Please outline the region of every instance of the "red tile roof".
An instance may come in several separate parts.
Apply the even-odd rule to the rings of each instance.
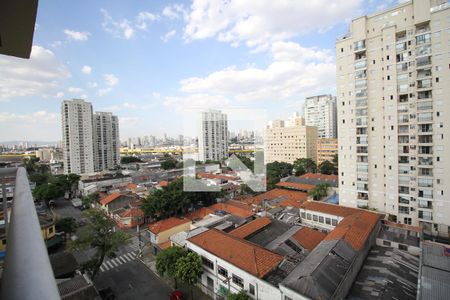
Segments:
[[[215,211],[220,210],[220,211],[224,211],[230,214],[238,216],[244,218],[248,218],[254,215],[255,215],[255,213],[251,211],[246,210],[236,206],[225,203],[217,203],[207,207]]]
[[[283,259],[283,256],[275,253],[245,240],[238,238],[215,229],[210,229],[187,240],[212,254],[257,277],[262,278],[277,267]]]
[[[336,175],[329,175],[318,173],[307,173],[298,177],[300,178],[321,180],[325,182],[328,181],[338,181],[338,176]]]
[[[288,206],[297,208],[301,208],[304,201],[296,201],[288,199],[279,203],[280,206],[284,207],[288,207]]]
[[[137,185],[133,183],[129,183],[127,186],[128,189],[136,189],[137,187]]]
[[[229,200],[224,203],[235,206],[249,211],[253,211],[254,207],[251,205],[241,201],[235,200]]]
[[[169,239],[169,241],[158,244],[156,245],[162,250],[164,250],[169,248],[172,247],[171,241]]]
[[[122,195],[119,193],[113,193],[100,200],[100,202],[102,205],[106,205],[120,197]]]
[[[186,219],[182,219],[174,217],[172,217],[167,219],[159,221],[149,224],[148,229],[149,227],[149,231],[155,234],[158,234],[165,231],[177,226],[187,223],[191,222],[191,220]]]
[[[197,175],[202,178],[212,179],[216,179],[227,180],[227,181],[232,180],[237,180],[237,177],[228,175],[220,174],[216,174],[204,172],[198,172]]]
[[[306,193],[302,192],[289,190],[285,189],[276,188],[271,190],[253,197],[241,200],[243,201],[241,202],[245,202],[249,204],[257,205],[261,205],[262,201],[265,200],[272,200],[276,198],[283,197],[285,197],[290,200],[299,201],[306,201],[308,196]]]
[[[290,182],[280,182],[276,184],[276,186],[281,187],[297,190],[304,190],[308,191],[316,187],[313,185],[300,183]]]
[[[342,206],[338,205],[321,202],[315,201],[307,201],[302,204],[301,207],[302,208],[306,210],[309,210],[321,212],[327,214],[344,217],[348,216],[357,212],[364,211],[360,209],[359,209]]]
[[[359,250],[363,248],[366,242],[382,215],[375,213],[362,210],[347,216],[325,237],[325,240],[332,240],[343,239],[349,244],[356,250]]]
[[[263,218],[258,218],[233,230],[228,234],[230,234],[236,237],[245,239],[245,238],[258,231],[270,224],[271,224],[271,219],[266,217],[261,217]]]
[[[169,182],[167,181],[160,181],[159,184],[160,187],[167,187],[169,184]]]
[[[211,209],[206,207],[202,207],[202,208],[195,210],[189,213],[184,216],[185,218],[193,221],[195,220],[199,220],[205,218],[207,215],[215,213],[213,212],[215,211]]]
[[[420,227],[404,224],[392,222],[387,220],[384,220],[382,221],[384,225],[392,227],[395,227],[419,233],[423,232],[422,231],[422,229]]]
[[[309,251],[312,251],[327,235],[327,234],[310,228],[308,227],[303,227],[297,231],[292,237],[303,247]]]
[[[126,218],[131,217],[144,217],[144,213],[140,208],[136,207],[131,207],[133,208],[128,209],[125,211],[121,213],[120,212],[120,217]]]

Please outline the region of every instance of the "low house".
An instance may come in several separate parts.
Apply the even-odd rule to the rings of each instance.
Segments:
[[[155,254],[161,249],[160,245],[169,241],[170,236],[183,231],[189,231],[192,223],[192,221],[188,219],[183,219],[175,217],[173,217],[166,219],[151,223],[148,227],[148,232],[152,246],[153,251]]]
[[[132,197],[118,193],[113,193],[103,198],[99,201],[100,205],[100,207],[106,211],[109,214],[116,210],[124,207],[130,204],[133,199],[133,197]]]
[[[124,187],[128,185],[128,184],[132,182],[132,178],[130,176],[119,174],[115,174],[113,175],[108,175],[91,177],[89,178],[80,180],[78,184],[78,190],[81,192],[82,196],[87,196],[93,193],[98,192],[110,190],[115,188]]]
[[[130,208],[125,208],[119,209],[119,211],[114,213],[114,218],[116,221],[119,228],[134,228],[144,223],[144,212],[138,207],[128,207]]]

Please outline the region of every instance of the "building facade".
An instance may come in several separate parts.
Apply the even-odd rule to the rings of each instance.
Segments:
[[[319,138],[317,141],[317,165],[319,165],[326,160],[332,162],[335,155],[338,154],[338,140],[334,138]]]
[[[228,130],[227,115],[218,110],[209,110],[209,111],[201,113],[201,119],[200,130],[198,139],[199,159],[203,161],[211,160],[218,161],[228,158]]]
[[[313,126],[306,126],[303,118],[296,118],[295,121],[291,121],[291,126],[285,126],[285,122],[280,120],[273,121],[267,127],[264,134],[264,158],[266,164],[277,161],[291,163],[300,158],[310,158],[316,161],[317,157],[317,128]]]
[[[450,93],[450,66],[449,45],[450,7],[446,0],[415,0],[402,3],[394,7],[372,15],[360,17],[352,21],[349,33],[336,41],[337,75],[337,91],[339,139],[340,204],[355,207],[370,207],[394,216],[397,222],[421,226],[426,234],[448,236],[450,223],[450,184],[445,175],[450,172],[450,133],[447,124],[450,113],[450,102],[445,99]]]
[[[317,133],[319,138],[337,138],[337,116],[336,97],[329,95],[320,95],[306,98],[303,109],[305,120],[306,125],[311,126],[317,126]]]
[[[75,99],[73,100],[66,100],[62,102],[61,110],[62,122],[63,153],[64,171],[65,174],[73,173],[78,174],[85,174],[94,173],[94,156],[93,117],[92,104],[80,99]]]
[[[95,171],[110,170],[114,169],[118,165],[120,164],[120,150],[119,127],[119,122],[118,117],[109,112],[96,112],[93,117],[94,123],[94,153]]]

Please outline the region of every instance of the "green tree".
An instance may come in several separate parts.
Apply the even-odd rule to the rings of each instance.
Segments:
[[[44,185],[44,184],[48,183],[48,182],[50,175],[49,173],[34,173],[30,175],[29,176],[30,181],[35,182],[36,184],[36,186]]]
[[[179,258],[176,263],[176,277],[182,281],[188,284],[191,288],[191,296],[193,300],[194,298],[193,291],[192,287],[197,283],[199,278],[203,272],[203,268],[201,259],[199,255],[194,252],[188,252],[187,254]]]
[[[25,168],[29,175],[30,174],[36,172],[37,168],[38,170],[37,163],[39,162],[40,158],[36,157],[29,157],[31,158],[26,158],[23,160],[23,164]]]
[[[254,163],[250,158],[243,156],[237,156],[236,154],[236,158],[245,165],[245,167],[252,171],[254,170]],[[232,169],[230,170],[240,171],[244,171],[245,169],[246,168],[241,168],[240,164],[235,163],[238,162],[230,157],[230,161],[228,165],[228,168]]]
[[[292,175],[293,165],[288,163],[274,161],[276,162],[268,163],[266,167],[267,189],[269,190],[273,189],[278,182],[281,180],[279,179]]]
[[[309,195],[315,200],[319,200],[326,196],[327,196],[328,189],[330,186],[329,184],[325,183],[319,183],[321,184],[317,184],[314,188],[309,191]]]
[[[133,156],[124,156],[126,157],[121,157],[121,164],[135,163],[142,162],[143,162],[140,158]]]
[[[55,225],[57,233],[58,232],[64,232],[67,234],[69,234],[74,233],[77,227],[77,224],[75,219],[71,217],[64,217],[66,218],[62,218],[56,221]]]
[[[156,258],[156,269],[158,273],[162,276],[168,276],[174,278],[175,282],[175,288],[177,288],[176,268],[176,264],[179,259],[184,256],[187,255],[187,251],[183,248],[179,247],[171,247],[164,250],[159,253]]]
[[[70,248],[78,251],[80,250],[95,249],[96,251],[92,259],[81,266],[86,271],[87,271],[92,280],[96,276],[103,262],[105,257],[115,257],[119,246],[130,243],[131,235],[128,233],[121,231],[114,231],[115,222],[107,216],[104,211],[97,209],[91,209],[84,212],[83,215],[86,216],[88,220],[87,225],[80,230],[78,239],[71,243]]]
[[[161,168],[165,170],[174,169],[175,169],[177,165],[177,161],[174,159],[171,158],[161,162]]]
[[[293,165],[296,173],[296,176],[298,176],[302,175],[306,173],[315,173],[317,170],[317,166],[314,160],[313,160],[309,158],[300,158],[295,161]]]
[[[227,300],[249,300],[250,298],[247,293],[243,290],[240,291],[240,292],[236,294],[232,293],[229,293],[227,296]]]
[[[318,169],[321,174],[331,175],[332,174],[337,174],[337,170],[332,162],[325,160],[319,165]]]
[[[49,201],[60,197],[64,195],[64,191],[60,186],[49,183],[48,183],[36,187],[33,191],[33,195],[35,199],[40,200],[45,202],[47,206],[49,205]]]
[[[82,197],[82,205],[91,207],[91,204],[95,203],[99,201],[99,193],[97,192],[94,193],[87,196]]]

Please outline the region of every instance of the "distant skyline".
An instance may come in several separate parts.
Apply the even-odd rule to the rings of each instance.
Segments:
[[[82,0],[78,1],[40,1],[39,5],[31,59],[26,60],[0,55],[0,142],[12,140],[61,141],[60,101],[79,97],[93,103],[96,111],[110,111],[119,117],[121,141],[134,136],[167,134],[173,136],[184,133],[183,118],[187,110],[194,108],[251,108],[267,110],[267,119],[283,119],[300,110],[305,97],[320,94],[335,94],[335,38],[348,31],[348,22],[355,17],[395,5],[397,1],[326,0],[281,2],[275,1],[152,1],[148,2],[140,1],[94,1]]]

